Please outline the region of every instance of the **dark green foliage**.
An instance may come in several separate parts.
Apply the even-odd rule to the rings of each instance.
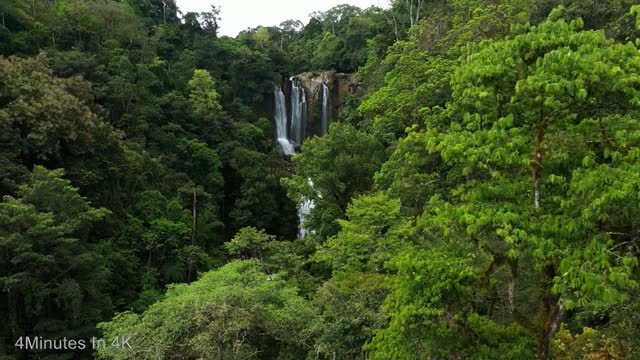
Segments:
[[[337,233],[338,227],[337,219],[343,218],[348,205],[352,198],[365,193],[371,189],[373,175],[384,159],[384,147],[372,136],[357,130],[352,126],[344,123],[334,123],[326,136],[308,139],[303,145],[302,153],[292,158],[296,166],[296,175],[292,178],[283,180],[289,191],[297,199],[305,198],[314,200],[316,206],[311,212],[309,220],[305,225],[308,229],[315,230],[319,239],[324,239]]]
[[[0,301],[0,319],[5,325],[1,333],[4,339],[17,339],[21,336],[41,336],[53,339],[65,336],[78,338],[96,334],[91,325],[110,314],[112,304],[105,292],[111,273],[108,263],[101,250],[104,245],[96,243],[92,235],[95,228],[110,212],[105,209],[96,209],[66,180],[62,178],[62,170],[49,171],[41,167],[35,167],[28,185],[21,186],[17,198],[5,196],[0,206],[0,284],[4,295]]]
[[[3,260],[3,277],[32,276],[47,286],[15,289],[8,282],[3,291],[16,297],[5,298],[0,314],[7,322],[12,315],[16,324],[1,334],[0,354],[14,353],[13,343],[18,335],[58,336],[68,327],[67,337],[93,334],[96,322],[107,319],[113,309],[142,311],[162,297],[165,285],[175,282],[192,282],[202,273],[223,264],[225,252],[222,244],[243,226],[260,226],[284,239],[295,235],[295,208],[280,185],[280,178],[287,175],[284,159],[273,150],[269,112],[265,106],[277,68],[264,49],[253,49],[234,39],[217,37],[217,11],[179,16],[174,1],[136,1],[117,2],[105,1],[3,2],[0,6],[0,52],[8,57],[0,57],[0,194],[12,196],[4,205],[9,214],[3,217],[7,227],[4,247],[24,251],[13,243],[38,223],[40,236],[27,241],[47,243],[39,251],[60,247],[64,254],[43,255],[43,259],[60,264],[50,266],[35,258],[30,268],[18,271],[22,263]],[[88,200],[47,196],[59,183],[53,178],[45,178],[33,197],[20,189],[42,171],[38,166],[49,168],[65,167],[67,177]],[[111,210],[111,216],[100,215],[103,221],[95,225],[85,213],[88,201]],[[84,278],[64,277],[65,262],[76,262]],[[51,294],[64,280],[69,293],[68,306]],[[281,262],[286,262],[289,249],[283,245]],[[96,302],[92,313],[84,306],[90,300]]]
[[[605,0],[601,1],[579,0],[562,0],[558,1],[542,0],[533,1],[534,8],[530,16],[531,20],[535,23],[543,21],[553,9],[561,5],[560,14],[563,18],[569,20],[580,18],[584,21],[585,29],[603,29],[608,36],[624,42],[628,41],[632,41],[640,35],[635,26],[635,18],[629,11],[632,5],[637,5],[639,2],[632,0]]]
[[[428,354],[440,357],[489,358],[495,354],[509,358],[550,358],[550,342],[568,312],[623,305],[636,282],[632,269],[638,264],[634,253],[615,244],[626,244],[627,231],[614,231],[619,226],[626,228],[635,222],[626,216],[636,211],[634,205],[619,203],[616,199],[635,198],[636,178],[626,171],[637,172],[635,154],[637,123],[635,118],[639,85],[637,81],[638,51],[632,44],[616,44],[599,31],[580,31],[583,22],[547,21],[536,27],[515,28],[517,34],[503,41],[484,42],[470,46],[451,79],[453,100],[446,109],[426,112],[425,131],[408,135],[377,179],[388,187],[388,191],[412,203],[412,188],[396,180],[426,184],[434,180],[448,187],[432,185],[424,188],[431,198],[417,204],[427,207],[417,226],[426,243],[419,246],[438,249],[459,248],[466,250],[445,261],[451,255],[413,250],[395,259],[399,278],[384,308],[393,319],[371,342],[372,358],[409,358]],[[459,278],[469,271],[473,278]],[[463,267],[442,276],[462,263]],[[496,306],[500,298],[507,304]],[[403,335],[403,329],[413,329]]]
[[[0,130],[3,135],[3,150],[7,159],[29,166],[38,161],[54,160],[59,161],[65,156],[74,155],[90,152],[96,141],[96,134],[101,127],[106,127],[92,110],[91,85],[78,77],[63,79],[54,77],[47,65],[45,56],[41,54],[35,58],[25,59],[16,58],[0,59],[0,76],[2,80],[0,87],[0,105]]]
[[[247,29],[235,38],[218,36],[220,9],[182,15],[173,0],[78,0],[32,1],[4,0],[0,2],[0,196],[0,355],[1,359],[165,359],[631,359],[640,353],[638,283],[640,196],[640,39],[640,7],[635,0],[394,0],[365,10],[346,4],[312,14],[308,24],[289,19],[278,26]],[[273,85],[303,72],[355,73],[359,84],[330,83],[335,117],[326,136],[307,138],[295,157],[284,156],[273,140]],[[132,333],[131,351],[108,347],[96,352],[19,351],[14,345],[19,336],[39,336],[49,339],[123,336]],[[311,200],[314,205],[304,224],[309,237],[296,240],[296,204]],[[321,118],[322,104],[316,101],[309,109],[312,118]]]
[[[121,334],[135,334],[131,342],[132,350],[108,348],[98,352],[98,359],[145,359],[172,358],[178,356],[191,358],[240,359],[258,358],[305,358],[311,347],[319,320],[312,305],[298,295],[296,289],[288,285],[277,275],[264,273],[258,261],[234,261],[215,271],[210,272],[192,284],[171,286],[164,300],[152,305],[142,316],[127,312],[117,315],[112,322],[99,324],[108,338]]]
[[[318,307],[323,323],[320,336],[316,341],[316,353],[324,359],[360,359],[366,356],[367,352],[363,347],[375,334],[379,330],[384,327],[388,320],[387,316],[379,310],[388,292],[388,286],[385,282],[383,275],[378,274],[354,272],[338,272],[329,280],[323,283],[317,290],[314,300]]]

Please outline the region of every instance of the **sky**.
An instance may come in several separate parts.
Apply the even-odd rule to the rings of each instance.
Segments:
[[[254,28],[260,25],[265,26],[275,26],[288,19],[300,20],[306,24],[309,18],[309,14],[315,11],[325,11],[337,5],[344,4],[349,4],[364,8],[374,5],[385,8],[386,0],[176,0],[178,6],[183,13],[209,11],[212,4],[221,10],[220,34],[234,37],[241,31],[249,27]]]

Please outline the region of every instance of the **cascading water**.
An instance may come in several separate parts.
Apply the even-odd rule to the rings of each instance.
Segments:
[[[299,222],[298,235],[298,239],[304,239],[310,232],[302,226],[306,220],[307,217],[310,212],[315,206],[314,201],[309,199],[303,198],[299,206],[298,211]],[[314,190],[314,185],[312,180],[308,177],[307,181],[310,188]],[[316,191],[318,198],[322,198],[322,195]],[[311,233],[315,233],[313,231]]]
[[[284,153],[287,155],[295,155],[295,147],[288,138],[287,133],[287,113],[284,93],[279,85],[274,84],[275,109],[274,114],[276,124],[277,140]]]
[[[328,131],[329,123],[331,119],[330,95],[329,87],[325,84],[323,82],[322,87],[323,92],[322,95],[322,116],[321,127],[322,135],[326,135]]]
[[[293,77],[290,79],[292,84],[291,95],[291,140],[295,145],[300,146],[304,140],[306,123],[307,109],[306,95],[303,87],[299,80],[298,80]]]
[[[301,145],[304,139],[305,133],[307,109],[307,104],[305,91],[300,81],[293,77],[290,79],[292,84],[291,95],[291,129],[290,136],[287,135],[287,115],[285,97],[280,85],[274,84],[274,91],[275,107],[274,116],[276,124],[277,141],[286,155],[296,155],[295,146]],[[298,207],[299,228],[298,229],[298,238],[303,240],[310,232],[302,226],[311,210],[315,207],[313,200],[303,198]],[[309,179],[309,185],[313,187],[312,179]],[[323,109],[323,122],[325,117]],[[327,132],[323,129],[323,134]],[[325,103],[323,99],[323,108]]]
[[[307,229],[303,227],[304,222],[305,222],[308,215],[315,206],[315,203],[311,200],[307,199],[303,199],[303,200],[299,206],[298,211],[297,210],[299,220],[298,235],[298,239],[303,239],[310,233]]]

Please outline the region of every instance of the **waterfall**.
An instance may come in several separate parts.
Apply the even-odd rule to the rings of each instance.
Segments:
[[[298,235],[298,239],[304,239],[310,232],[301,225],[306,221],[308,215],[313,208],[315,208],[315,204],[313,200],[305,198],[303,198],[299,206],[298,211],[299,222]],[[312,181],[309,177],[307,180],[309,186],[313,189],[314,186]],[[318,193],[318,197],[321,198],[323,197]]]
[[[322,135],[326,135],[329,127],[329,123],[331,119],[330,96],[329,87],[323,83],[322,86],[322,112],[321,131]]]
[[[291,95],[291,140],[295,145],[300,146],[304,140],[305,132],[307,110],[306,93],[299,80],[298,80],[293,77],[290,79],[292,84]]]
[[[290,79],[292,84],[291,95],[291,140],[296,145],[302,145],[305,135],[307,108],[306,96],[305,91],[300,81],[293,77]],[[303,224],[311,210],[313,209],[315,205],[313,201],[309,199],[303,198],[298,208],[299,227],[298,232],[298,238],[301,239],[305,238],[308,234],[308,230],[303,227]],[[311,181],[309,178],[309,182],[311,185]]]
[[[315,207],[315,203],[311,200],[307,199],[303,199],[303,200],[299,206],[298,211],[299,222],[298,233],[298,239],[304,239],[308,235],[309,231],[302,226],[306,220],[307,217],[311,210]]]
[[[300,81],[292,77],[290,79],[292,84],[291,95],[291,126],[290,137],[287,133],[287,113],[285,96],[280,86],[274,83],[274,92],[275,106],[274,115],[276,127],[277,140],[285,155],[296,155],[295,145],[301,145],[305,137],[305,133],[307,110],[307,104],[305,91]],[[303,198],[300,203],[297,210],[299,221],[298,238],[303,240],[310,232],[302,226],[311,210],[315,207],[313,200]],[[324,129],[326,101],[323,98],[323,134],[327,132]],[[308,179],[310,187],[313,187],[312,179]],[[326,91],[328,94],[328,87]]]
[[[287,133],[287,113],[286,108],[285,97],[280,86],[274,83],[274,88],[275,110],[274,115],[276,124],[277,136],[277,140],[284,153],[287,155],[291,155],[295,154],[295,147],[288,138]]]

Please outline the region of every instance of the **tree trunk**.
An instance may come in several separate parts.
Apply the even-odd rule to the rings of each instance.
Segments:
[[[420,14],[421,8],[423,4],[423,0],[417,0],[417,5],[415,17],[415,24],[417,24],[419,22],[420,18]]]
[[[518,261],[514,259],[508,260],[510,271],[510,280],[508,286],[508,293],[509,313],[513,314],[516,307],[516,303],[515,298],[516,288],[518,273]]]
[[[561,297],[559,298],[556,304],[549,313],[544,323],[544,327],[541,332],[538,342],[537,355],[539,360],[550,360],[550,344],[553,337],[559,329],[560,325],[564,318],[565,311]]]
[[[388,0],[389,12],[391,14],[391,18],[390,19],[386,12],[383,12],[383,13],[389,22],[393,25],[394,33],[397,42],[398,41],[400,40],[399,32],[395,15],[393,9],[393,2],[389,1]]]
[[[395,20],[395,15],[391,15],[393,16],[393,22],[395,37],[396,37],[396,41],[398,41],[400,40],[399,31],[396,19]]]
[[[187,279],[187,283],[189,283],[191,282],[192,266],[192,260],[190,256],[190,254],[188,260],[187,258],[188,264],[188,270]]]
[[[415,15],[414,12],[414,1],[412,0],[406,0],[406,3],[409,9],[409,16],[410,24],[411,26],[415,25],[419,22],[420,18],[420,14],[421,8],[423,4],[423,0],[417,0],[415,4],[416,5],[415,10]]]
[[[197,212],[196,208],[197,202],[197,186],[194,185],[193,193],[192,210],[192,225],[191,244],[193,245],[195,240],[196,230]]]
[[[34,28],[37,21],[36,16],[36,0],[32,0],[30,6],[31,4],[31,13],[32,19],[34,26]]]
[[[196,209],[197,201],[197,187],[194,183],[193,196],[192,219],[192,228],[191,241],[191,245],[194,245],[195,241],[196,232],[197,214],[197,207]],[[191,283],[192,265],[192,261],[190,257],[188,260],[188,266],[187,283]]]
[[[167,6],[165,1],[163,1],[163,21],[166,26],[167,21],[166,23],[166,6]]]

